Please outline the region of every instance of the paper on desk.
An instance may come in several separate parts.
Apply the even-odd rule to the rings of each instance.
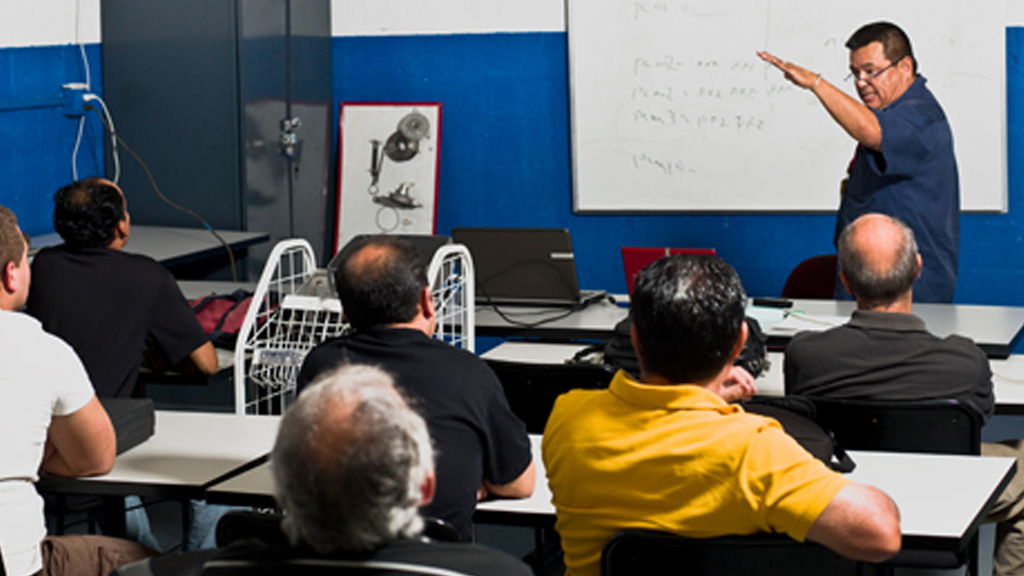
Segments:
[[[793,334],[800,331],[823,331],[833,327],[839,326],[848,323],[849,317],[843,316],[809,315],[794,311],[786,314],[782,321],[773,325],[769,331],[774,333]]]

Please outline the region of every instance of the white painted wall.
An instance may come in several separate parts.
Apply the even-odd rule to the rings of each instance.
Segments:
[[[565,31],[564,0],[442,0],[438,2],[424,2],[420,0],[376,0],[372,3],[362,0],[332,0],[332,29],[335,36],[428,34],[544,31]],[[100,41],[100,0],[0,0],[0,48],[79,43],[95,43]],[[1024,26],[1024,2],[1017,0],[1006,1],[1007,26]]]
[[[564,31],[564,0],[443,0],[439,2],[425,2],[414,0],[332,0],[332,29],[335,36],[355,36],[543,31]],[[96,43],[100,41],[100,0],[0,0],[0,48],[81,43]]]
[[[76,43],[98,43],[100,39],[99,8],[100,0],[1,0],[0,5],[0,48],[48,45],[60,45]]]
[[[1017,0],[1009,0],[1006,2],[1007,20],[1007,26],[1024,26],[1024,2]]]
[[[430,34],[544,31],[565,31],[564,0],[444,0],[440,2],[426,2],[419,0],[375,0],[372,4],[364,0],[332,0],[332,29],[335,36]]]

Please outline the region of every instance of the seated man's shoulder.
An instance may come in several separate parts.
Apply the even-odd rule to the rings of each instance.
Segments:
[[[944,345],[956,350],[960,351],[965,354],[983,358],[987,361],[987,355],[973,339],[960,335],[952,334],[940,339]]]
[[[126,282],[136,282],[151,279],[155,281],[164,281],[169,278],[173,280],[173,275],[160,263],[146,255],[104,248],[73,250],[62,245],[42,249],[33,259],[33,272],[42,273],[41,279],[48,278],[47,272],[66,274],[69,269],[84,273],[91,271],[94,274],[102,274],[108,282],[113,278],[122,279]]]
[[[950,335],[940,340],[935,353],[942,358],[942,373],[948,377],[973,378],[978,382],[984,382],[991,386],[991,365],[987,353],[983,350],[971,339],[957,335]]]
[[[850,329],[844,325],[829,328],[821,331],[815,330],[804,330],[795,333],[785,347],[787,354],[795,343],[796,347],[804,346],[819,346],[826,345],[838,339],[847,337]]]
[[[122,251],[110,250],[112,254],[112,260],[118,265],[128,267],[141,273],[162,277],[169,276],[173,277],[169,271],[159,262],[147,255]]]

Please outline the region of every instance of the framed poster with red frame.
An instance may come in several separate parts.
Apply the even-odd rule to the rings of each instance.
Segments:
[[[434,234],[436,227],[436,216],[441,111],[441,103],[343,103],[340,110],[337,220],[335,239],[335,253],[355,236],[363,234]]]

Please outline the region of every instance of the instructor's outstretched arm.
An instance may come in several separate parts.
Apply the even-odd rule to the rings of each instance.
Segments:
[[[827,81],[818,74],[787,61],[784,61],[766,51],[760,51],[756,53],[762,60],[771,64],[784,73],[785,78],[797,86],[812,91],[837,123],[852,137],[865,146],[874,150],[881,150],[882,136],[880,125],[873,111],[865,105],[851,97]]]

